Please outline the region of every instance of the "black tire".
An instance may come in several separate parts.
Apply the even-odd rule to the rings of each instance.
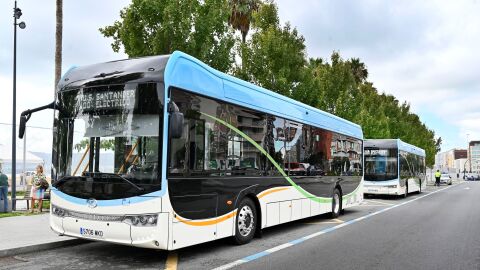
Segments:
[[[336,187],[332,195],[332,207],[331,218],[338,218],[339,216],[342,212],[342,197],[340,192]]]
[[[257,218],[256,207],[253,201],[249,198],[243,198],[238,207],[237,212],[235,224],[235,231],[234,240],[236,244],[241,245],[245,244],[251,241],[255,234],[257,227]]]

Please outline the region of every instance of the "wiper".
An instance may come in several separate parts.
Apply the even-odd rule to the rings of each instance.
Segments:
[[[144,191],[144,188],[143,188],[132,182],[126,178],[120,175],[112,173],[106,173],[96,172],[91,174],[92,177],[99,176],[111,176],[116,177],[120,179],[121,179],[134,187],[140,191]]]

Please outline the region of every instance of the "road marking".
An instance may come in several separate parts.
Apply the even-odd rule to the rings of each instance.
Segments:
[[[212,270],[224,270],[233,268],[240,265],[269,255],[280,250],[294,246],[305,241],[319,236],[336,230],[343,227],[347,226],[372,217],[376,215],[380,214],[393,209],[407,204],[432,195],[436,193],[458,185],[458,184],[433,191],[424,195],[415,198],[398,204],[393,205],[388,207],[366,215],[340,224],[300,238],[266,250],[243,258],[224,265],[217,267]]]
[[[387,205],[383,205],[367,204],[361,204],[359,205],[354,206],[357,207],[384,207]]]
[[[178,259],[178,254],[175,252],[169,252],[166,262],[165,270],[175,270],[177,269]]]
[[[367,203],[373,202],[379,204],[387,205],[390,206],[395,204],[383,202],[381,201],[375,200],[369,199],[371,200],[364,200],[368,202]]]
[[[310,222],[306,222],[303,224],[314,224],[312,225],[321,224],[336,224],[345,222],[339,219],[332,219],[327,221]]]

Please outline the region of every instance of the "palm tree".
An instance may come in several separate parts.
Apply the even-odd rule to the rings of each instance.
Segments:
[[[348,62],[350,62],[350,66],[353,74],[355,78],[356,83],[358,84],[365,81],[367,79],[368,75],[368,71],[364,63],[359,60],[361,59],[357,58],[353,58]]]
[[[231,14],[229,18],[229,24],[235,29],[240,31],[242,36],[242,42],[245,43],[247,35],[250,29],[250,24],[252,20],[252,15],[254,11],[257,11],[260,5],[260,0],[229,0],[229,5],[231,8]]]
[[[62,54],[62,43],[63,21],[63,0],[56,0],[56,21],[55,48],[55,89],[61,77]]]

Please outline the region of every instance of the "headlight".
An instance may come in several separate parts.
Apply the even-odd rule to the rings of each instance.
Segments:
[[[157,214],[147,214],[145,215],[128,215],[124,217],[123,222],[134,226],[156,226],[157,222],[158,216]]]
[[[64,217],[66,212],[65,209],[58,207],[54,205],[52,205],[52,213],[57,216],[62,217]]]

